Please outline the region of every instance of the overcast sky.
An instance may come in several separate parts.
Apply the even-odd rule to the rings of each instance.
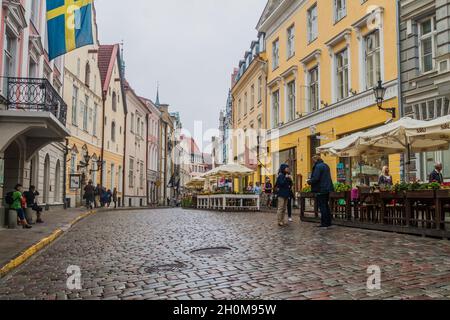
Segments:
[[[126,77],[138,94],[154,100],[156,95],[156,87],[159,80],[161,103],[170,104],[170,111],[179,111],[185,128],[193,131],[195,121],[203,121],[204,131],[218,127],[219,111],[225,107],[232,71],[258,34],[255,28],[267,0],[96,0],[97,20],[99,31],[99,38],[102,44],[118,43],[124,40],[125,48]]]

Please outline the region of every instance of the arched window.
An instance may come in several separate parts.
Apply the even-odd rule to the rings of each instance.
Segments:
[[[87,87],[90,87],[90,81],[91,71],[89,62],[86,63],[85,76],[85,83]]]
[[[113,121],[111,125],[111,139],[114,143],[116,140],[116,123]]]
[[[117,97],[115,92],[113,90],[112,97],[112,109],[113,111],[117,111]]]

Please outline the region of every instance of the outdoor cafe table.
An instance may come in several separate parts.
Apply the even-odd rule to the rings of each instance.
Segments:
[[[260,211],[260,195],[244,194],[217,194],[215,195],[199,195],[197,199],[197,208],[199,209],[220,210],[224,211],[228,210],[245,211]]]

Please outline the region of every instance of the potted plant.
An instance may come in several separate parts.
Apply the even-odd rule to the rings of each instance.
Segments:
[[[315,198],[315,194],[311,192],[313,191],[312,190],[310,186],[305,186],[300,193],[300,198]]]
[[[340,183],[335,183],[334,186],[334,192],[330,193],[330,197],[333,198],[340,198],[345,199],[350,196],[350,193],[352,189],[352,186],[346,184]]]
[[[440,184],[435,182],[431,183],[423,183],[415,182],[408,185],[410,186],[406,192],[406,196],[409,198],[420,199],[431,199],[435,198],[436,192],[437,190],[441,189],[441,185]]]

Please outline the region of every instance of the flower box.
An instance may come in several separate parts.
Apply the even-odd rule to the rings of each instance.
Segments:
[[[313,193],[302,193],[304,192],[300,193],[300,198],[316,198],[316,195]]]
[[[436,197],[439,199],[449,199],[450,201],[450,190],[448,189],[443,189],[441,190],[437,190],[436,193]]]
[[[416,191],[407,191],[406,193],[406,197],[409,199],[434,199],[436,196],[436,192],[433,190],[418,190]]]

